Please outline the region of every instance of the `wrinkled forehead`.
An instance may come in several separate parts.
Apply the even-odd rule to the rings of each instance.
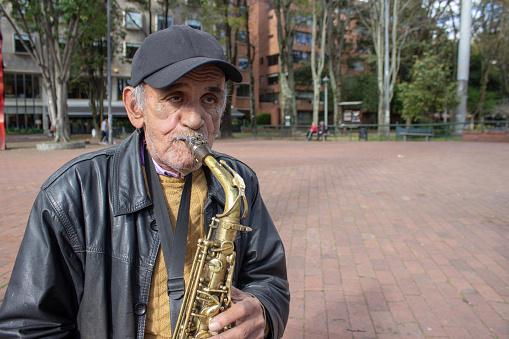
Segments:
[[[219,67],[212,63],[206,64],[196,68],[187,73],[180,78],[183,79],[188,78],[193,80],[200,81],[205,81],[209,82],[210,81],[220,83],[225,83],[225,75],[223,71]],[[175,81],[178,82],[179,80]]]

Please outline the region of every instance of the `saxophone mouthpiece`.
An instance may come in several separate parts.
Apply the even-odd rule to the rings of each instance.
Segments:
[[[207,156],[211,154],[212,152],[208,145],[207,144],[206,140],[204,140],[203,135],[199,135],[195,136],[186,136],[186,138],[185,142],[186,142],[191,153],[196,159],[199,162],[203,162],[203,159]]]

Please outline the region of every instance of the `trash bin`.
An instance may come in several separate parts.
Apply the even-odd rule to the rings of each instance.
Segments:
[[[368,139],[368,132],[366,127],[361,127],[359,130],[359,140],[363,139],[367,141]]]

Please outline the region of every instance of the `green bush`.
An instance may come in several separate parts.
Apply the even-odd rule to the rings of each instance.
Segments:
[[[270,125],[271,123],[271,117],[270,113],[261,113],[256,117],[256,121],[257,125]]]
[[[38,134],[43,133],[43,131],[42,129],[34,128],[23,129],[17,128],[10,128],[6,129],[6,134]]]

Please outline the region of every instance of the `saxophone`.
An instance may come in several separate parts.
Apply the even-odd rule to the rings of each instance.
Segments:
[[[248,208],[245,193],[245,185],[241,176],[230,168],[223,160],[219,162],[212,156],[211,151],[202,136],[194,137],[187,136],[186,142],[193,156],[208,167],[223,187],[226,197],[224,212],[213,217],[209,226],[209,232],[206,239],[199,239],[191,271],[190,277],[172,339],[198,339],[209,338],[217,333],[209,332],[208,325],[211,318],[231,307],[231,290],[235,261],[234,242],[237,231],[252,231],[249,227],[241,225],[240,220],[244,218]],[[244,213],[240,216],[242,203],[244,207]],[[221,331],[221,332],[233,326],[233,324]]]

